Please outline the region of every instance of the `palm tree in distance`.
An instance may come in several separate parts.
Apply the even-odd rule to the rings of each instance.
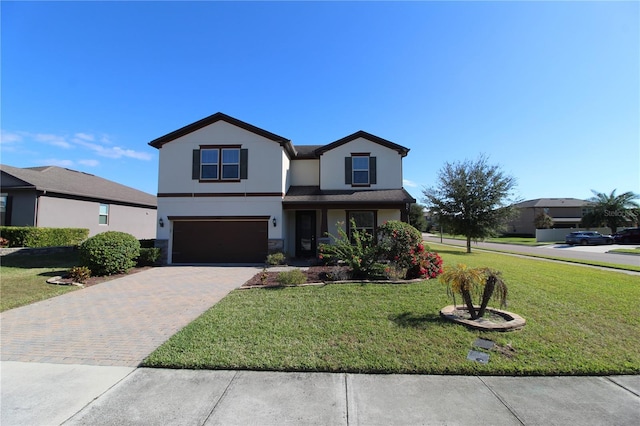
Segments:
[[[610,228],[612,233],[616,233],[618,227],[630,224],[637,224],[638,219],[637,212],[640,205],[634,201],[640,198],[640,196],[632,192],[628,191],[617,196],[615,188],[610,194],[602,193],[592,190],[594,196],[588,200],[592,205],[592,211],[584,215],[583,220],[583,225],[588,226],[606,226]]]

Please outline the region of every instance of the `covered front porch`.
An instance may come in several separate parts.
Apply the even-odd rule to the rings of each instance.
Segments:
[[[331,243],[330,235],[338,236],[338,227],[342,227],[349,232],[350,220],[354,220],[358,229],[366,229],[372,232],[381,224],[389,220],[398,220],[407,221],[410,204],[416,201],[404,189],[392,190],[322,190],[318,187],[312,186],[292,186],[283,199],[283,211],[286,227],[285,232],[287,236],[284,249],[288,256],[298,258],[316,258],[319,243]]]

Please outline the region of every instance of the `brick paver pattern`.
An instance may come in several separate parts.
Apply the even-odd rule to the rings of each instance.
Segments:
[[[155,268],[103,283],[30,305],[3,312],[0,316],[1,337],[0,344],[1,360],[8,361],[119,366],[136,367],[147,356],[170,337],[224,297],[233,289],[240,286],[260,270],[253,267],[182,266]]]

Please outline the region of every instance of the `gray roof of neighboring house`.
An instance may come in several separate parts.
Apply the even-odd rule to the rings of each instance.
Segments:
[[[90,174],[55,166],[20,168],[4,165],[0,165],[0,170],[21,182],[8,183],[3,180],[2,185],[3,190],[14,189],[29,189],[84,198],[88,198],[118,203],[157,208],[157,199],[154,195]]]
[[[322,190],[317,186],[291,186],[284,197],[283,204],[320,204],[324,203],[339,204],[366,203],[385,204],[414,203],[416,200],[404,189],[372,190]]]
[[[528,200],[515,204],[515,207],[520,208],[546,208],[569,207],[581,207],[586,206],[590,204],[589,202],[584,200],[572,198],[540,198],[538,199]]]

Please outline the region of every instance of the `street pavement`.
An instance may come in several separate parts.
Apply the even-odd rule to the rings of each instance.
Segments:
[[[259,271],[256,267],[212,267],[170,267],[156,268],[0,314],[2,329],[2,360],[0,364],[0,422],[1,426],[22,425],[414,425],[422,424],[473,425],[640,425],[640,376],[586,377],[512,377],[287,373],[282,372],[182,370],[137,368],[141,361],[166,339]]]

